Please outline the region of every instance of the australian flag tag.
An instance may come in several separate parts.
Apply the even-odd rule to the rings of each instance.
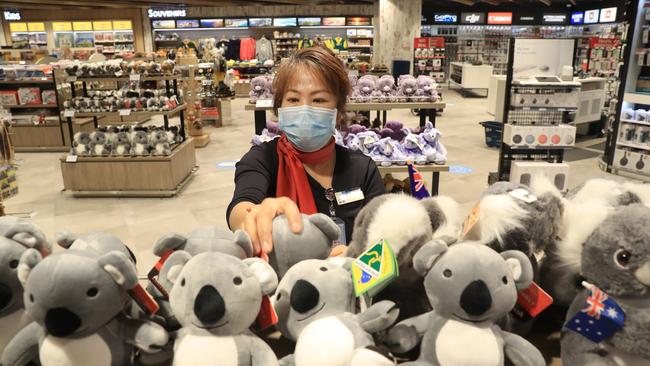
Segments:
[[[625,314],[620,306],[602,290],[591,284],[583,283],[590,293],[586,300],[585,307],[566,323],[564,327],[579,333],[593,342],[599,343],[606,339],[610,338],[614,333],[623,327],[625,319]]]

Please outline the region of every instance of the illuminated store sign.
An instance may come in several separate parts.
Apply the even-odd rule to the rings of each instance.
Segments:
[[[464,24],[484,24],[485,22],[485,13],[462,13],[461,16],[461,23]]]
[[[186,9],[148,9],[148,18],[173,18],[186,17]]]

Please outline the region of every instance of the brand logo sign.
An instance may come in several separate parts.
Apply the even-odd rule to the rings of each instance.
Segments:
[[[586,24],[590,24],[597,23],[599,19],[599,10],[597,9],[595,10],[591,10],[585,11],[584,23]]]
[[[148,9],[148,18],[173,18],[186,17],[186,9]]]
[[[434,22],[437,23],[457,23],[458,21],[458,16],[455,14],[434,14]]]
[[[20,19],[22,18],[20,12],[16,11],[12,11],[6,10],[4,12],[4,19],[10,21],[22,20]]]
[[[461,16],[461,23],[466,24],[484,24],[485,22],[485,13],[462,13]]]
[[[571,14],[571,18],[570,23],[573,24],[583,24],[584,20],[584,12],[574,12]]]
[[[558,13],[554,13],[552,14],[544,14],[543,17],[543,23],[550,24],[563,24],[565,23],[567,19],[567,15],[565,14]]]
[[[524,14],[519,14],[516,18],[517,22],[520,24],[535,24],[537,17],[535,14],[530,13],[526,13]]]
[[[604,8],[600,10],[600,22],[614,22],[616,19],[617,9],[616,7],[613,7],[609,8]]]
[[[488,19],[487,23],[490,24],[503,25],[507,25],[512,24],[512,13],[510,12],[492,12],[488,13]]]

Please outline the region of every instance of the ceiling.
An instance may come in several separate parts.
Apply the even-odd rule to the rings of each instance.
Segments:
[[[372,4],[375,0],[358,0],[354,1],[332,0],[222,0],[94,0],[3,0],[0,4],[1,8],[30,9],[44,9],[89,8],[138,8],[159,7],[182,6],[201,6],[205,7],[224,6],[267,5],[321,5],[344,4]]]

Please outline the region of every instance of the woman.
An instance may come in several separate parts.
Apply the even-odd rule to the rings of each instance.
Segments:
[[[250,235],[256,253],[272,251],[272,219],[281,213],[287,216],[293,232],[298,233],[303,229],[300,214],[324,213],[334,218],[345,234],[341,241],[345,243],[351,236],[354,219],[362,206],[376,196],[385,193],[382,179],[373,160],[359,152],[353,152],[335,144],[334,137],[336,121],[341,121],[344,115],[346,101],[351,89],[344,65],[333,53],[324,47],[317,46],[299,50],[280,67],[274,81],[274,111],[278,118],[282,137],[252,148],[237,164],[235,176],[235,191],[227,212],[228,222],[232,230],[243,229]]]

